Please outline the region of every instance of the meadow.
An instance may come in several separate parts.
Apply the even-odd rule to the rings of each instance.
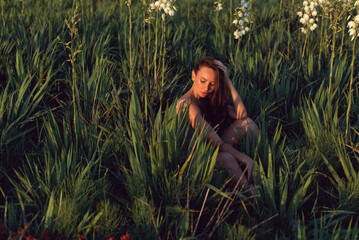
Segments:
[[[166,1],[132,0],[1,0],[0,43],[0,239],[278,239],[357,239],[359,234],[359,74],[358,42],[359,12],[358,1],[321,0],[315,1],[279,0],[223,0],[219,1],[189,0]],[[214,164],[218,150],[209,144],[201,132],[196,132],[189,144],[185,142],[189,123],[175,115],[175,103],[191,86],[190,75],[196,61],[204,55],[221,60],[228,68],[229,76],[242,98],[250,116],[258,125],[261,131],[258,140],[243,139],[238,148],[253,158],[261,174],[262,182],[256,187],[260,196],[250,197],[243,191],[230,185],[225,173]]]

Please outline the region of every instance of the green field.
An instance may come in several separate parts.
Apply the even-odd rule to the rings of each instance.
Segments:
[[[155,10],[154,1],[94,0],[1,0],[0,41],[0,239],[173,239],[358,239],[359,231],[359,60],[358,54],[359,4],[354,1],[320,1],[312,6],[298,0],[252,0],[245,10],[247,21],[237,11],[245,2],[238,0],[221,0],[223,10],[217,11],[214,1],[177,0],[169,3],[166,16],[162,18],[163,9]],[[243,100],[249,115],[261,129],[259,140],[243,139],[238,149],[253,158],[261,172],[262,183],[256,186],[260,196],[252,197],[228,184],[225,172],[214,164],[218,150],[210,145],[199,132],[186,144],[188,123],[175,114],[175,103],[191,86],[190,75],[196,61],[205,55],[221,60],[228,68],[229,76]]]

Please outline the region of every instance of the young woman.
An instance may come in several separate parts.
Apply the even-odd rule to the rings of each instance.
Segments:
[[[191,89],[181,97],[177,104],[177,112],[189,105],[189,121],[192,128],[201,130],[204,129],[208,130],[207,137],[210,142],[216,146],[219,146],[219,151],[216,162],[220,167],[225,168],[235,184],[239,181],[239,185],[245,189],[249,189],[253,186],[249,183],[254,177],[254,164],[253,160],[245,154],[240,152],[233,147],[234,144],[239,143],[240,137],[246,134],[251,138],[253,133],[257,138],[259,134],[259,128],[254,121],[247,116],[247,112],[242,100],[232,83],[227,74],[227,69],[222,62],[206,57],[198,60],[195,67],[192,71],[192,78],[193,84]],[[228,94],[232,98],[234,106],[228,106]]]

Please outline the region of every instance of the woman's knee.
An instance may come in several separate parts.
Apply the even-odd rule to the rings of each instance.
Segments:
[[[247,134],[252,133],[256,136],[258,137],[259,135],[259,129],[257,125],[251,118],[248,117],[240,120],[235,120],[232,124],[233,127],[239,132],[245,133]]]

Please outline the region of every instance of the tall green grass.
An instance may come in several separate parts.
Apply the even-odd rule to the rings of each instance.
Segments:
[[[302,3],[288,0],[253,1],[251,31],[238,42],[233,36],[232,15],[240,0],[224,0],[222,12],[215,13],[212,1],[175,1],[176,14],[162,21],[160,14],[149,13],[141,1],[131,1],[130,9],[124,0],[78,1],[17,0],[1,1],[0,68],[0,219],[5,221],[5,238],[12,237],[29,223],[23,234],[40,238],[46,235],[75,239],[82,235],[89,239],[102,239],[113,236],[117,239],[127,232],[137,239],[214,239],[224,237],[228,239],[292,239],[357,238],[358,226],[359,107],[358,60],[355,45],[346,33],[346,13],[337,20],[337,29],[330,28],[330,18],[320,16],[319,27],[307,37],[301,33],[299,19],[296,14]],[[191,86],[190,73],[197,59],[207,54],[224,62],[234,85],[243,99],[249,115],[260,127],[260,137],[255,142],[245,138],[237,147],[254,159],[259,172],[257,189],[260,196],[248,198],[244,192],[230,185],[225,173],[215,165],[217,150],[206,141],[204,133],[196,132],[191,137],[187,119],[176,114],[175,102]],[[77,3],[78,9],[75,25],[68,27],[65,22],[73,18]],[[69,34],[77,27],[76,36]]]

